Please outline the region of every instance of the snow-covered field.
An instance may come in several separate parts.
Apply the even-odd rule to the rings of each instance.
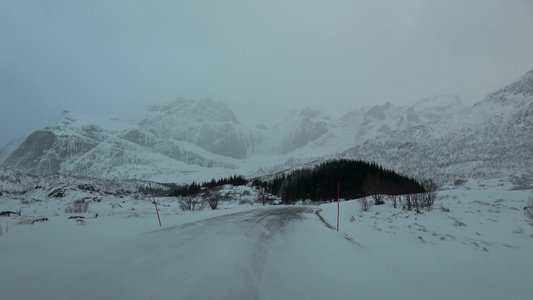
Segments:
[[[419,214],[392,208],[392,204],[388,202],[382,206],[374,206],[367,212],[361,212],[359,203],[355,201],[340,202],[340,218],[339,231],[364,249],[369,261],[380,261],[382,278],[376,278],[374,288],[388,289],[392,282],[399,285],[398,295],[417,295],[419,299],[531,299],[531,273],[533,269],[533,228],[527,224],[523,209],[528,199],[533,196],[532,191],[486,191],[453,190],[440,192],[434,208],[431,212],[424,211]],[[321,214],[326,221],[336,227],[338,203],[321,205]],[[366,264],[364,268],[376,268],[371,264]],[[441,206],[449,210],[449,212],[441,210]]]
[[[0,217],[1,232],[0,241],[0,287],[3,299],[70,299],[74,296],[79,299],[204,299],[383,299],[531,299],[530,276],[533,266],[533,228],[528,225],[522,210],[532,191],[487,191],[454,190],[440,192],[433,211],[418,213],[394,209],[390,203],[361,212],[357,200],[340,202],[340,232],[327,227],[318,215],[307,212],[289,219],[279,219],[282,207],[259,207],[248,204],[239,205],[237,201],[224,203],[217,211],[182,212],[174,199],[158,198],[162,224],[161,232],[151,199],[105,198],[99,203],[92,203],[83,223],[72,219],[65,212],[66,203],[60,199],[22,204],[20,199],[12,201],[4,195],[0,200],[0,211],[21,209],[22,216]],[[328,223],[336,227],[337,203],[319,205],[319,214]],[[296,213],[317,210],[315,205],[303,210],[292,210]],[[48,221],[31,223],[26,221],[48,217]]]

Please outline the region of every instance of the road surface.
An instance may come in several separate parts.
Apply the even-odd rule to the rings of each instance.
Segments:
[[[78,255],[64,252],[70,259],[55,258],[60,264],[46,264],[47,268],[21,265],[28,268],[28,276],[9,277],[9,285],[19,287],[8,292],[10,299],[226,299],[346,299],[365,298],[365,289],[376,291],[374,285],[386,276],[364,267],[368,250],[352,241],[345,239],[344,235],[326,227],[310,207],[298,206],[281,206],[256,209],[166,228],[138,235],[133,238],[120,240],[103,247],[82,252]],[[391,298],[395,294],[389,294],[386,289],[378,289],[380,296]]]

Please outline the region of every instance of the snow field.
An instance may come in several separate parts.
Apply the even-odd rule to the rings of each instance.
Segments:
[[[533,230],[527,223],[522,210],[528,198],[533,196],[532,191],[481,191],[454,190],[439,192],[434,210],[418,214],[414,212],[404,212],[400,208],[394,209],[389,201],[383,206],[374,206],[367,212],[361,212],[359,203],[355,200],[340,203],[340,232],[369,251],[369,256],[387,265],[380,272],[384,276],[377,281],[381,287],[386,288],[392,284],[400,284],[398,294],[410,299],[529,299],[530,274],[533,267],[531,252],[533,248]],[[337,202],[320,206],[320,215],[330,224],[336,226],[337,218]],[[447,212],[440,209],[441,206],[451,211]]]
[[[0,224],[4,233],[0,237],[0,269],[3,275],[0,281],[0,288],[8,299],[34,299],[39,297],[49,299],[67,299],[67,295],[78,295],[82,299],[104,299],[108,296],[98,294],[100,298],[95,296],[94,291],[105,290],[105,281],[111,278],[120,283],[116,278],[123,277],[124,287],[135,282],[139,277],[144,279],[143,270],[139,269],[137,274],[129,274],[113,268],[117,261],[134,264],[137,259],[145,260],[154,259],[152,255],[162,255],[150,251],[156,244],[149,243],[141,246],[145,249],[144,255],[130,255],[124,251],[124,245],[130,245],[136,240],[150,232],[179,225],[249,210],[257,207],[250,205],[240,205],[235,201],[223,203],[217,211],[209,210],[190,212],[181,212],[174,198],[162,199],[158,206],[163,227],[159,227],[154,205],[146,200],[135,200],[128,197],[112,200],[111,196],[99,203],[91,203],[87,214],[67,214],[63,211],[70,200],[54,199],[47,204],[40,202],[22,207],[22,216],[0,217]],[[3,200],[0,210],[15,210],[20,206],[20,200]],[[77,215],[85,216],[82,226],[77,220],[67,218]],[[48,221],[30,224],[26,221],[47,217]],[[163,268],[168,261],[155,259]],[[153,278],[154,283],[161,282],[162,278]],[[172,256],[174,249],[170,249],[168,256]],[[159,244],[162,240],[152,242]]]
[[[146,299],[154,297],[189,299],[380,299],[530,299],[530,276],[532,268],[533,228],[527,225],[522,209],[528,198],[533,196],[532,191],[485,191],[454,190],[440,192],[433,211],[418,214],[393,208],[391,203],[373,207],[367,212],[361,212],[357,200],[340,202],[340,232],[328,228],[313,211],[317,206],[310,206],[301,217],[289,222],[271,223],[265,213],[277,208],[237,204],[243,199],[225,202],[215,211],[182,212],[173,198],[157,198],[163,227],[159,227],[152,199],[105,196],[100,203],[91,203],[83,226],[63,211],[71,199],[53,199],[21,205],[21,200],[1,198],[0,211],[22,209],[22,216],[0,217],[2,232],[0,239],[0,288],[7,299],[52,298],[67,299],[73,295],[80,299]],[[320,215],[331,225],[336,225],[337,203],[319,205]],[[48,217],[49,221],[27,224],[24,220]],[[441,211],[440,206],[449,208],[449,212]]]

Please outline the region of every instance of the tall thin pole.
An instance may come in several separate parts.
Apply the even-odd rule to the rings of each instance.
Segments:
[[[151,186],[151,183],[149,183],[149,185],[153,199],[153,203],[154,203],[158,219],[160,227],[162,226],[161,223],[161,222],[157,206],[154,195],[153,190]]]
[[[337,223],[337,231],[339,230],[339,226],[340,210],[340,182],[338,182],[338,206]]]

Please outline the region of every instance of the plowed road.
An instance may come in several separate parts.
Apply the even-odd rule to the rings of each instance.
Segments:
[[[27,282],[21,282],[21,278],[11,278],[3,283],[23,287],[6,293],[12,299],[236,299],[348,299],[365,298],[359,285],[375,284],[382,275],[362,268],[361,263],[367,250],[348,240],[341,234],[328,228],[309,207],[288,206],[264,208],[222,216],[141,234],[130,239],[117,241],[99,249],[72,254],[59,265],[55,265],[46,271],[44,267],[28,266]],[[360,277],[367,278],[368,282],[358,282]],[[394,296],[382,291],[379,295]],[[98,242],[97,234],[93,242]]]

